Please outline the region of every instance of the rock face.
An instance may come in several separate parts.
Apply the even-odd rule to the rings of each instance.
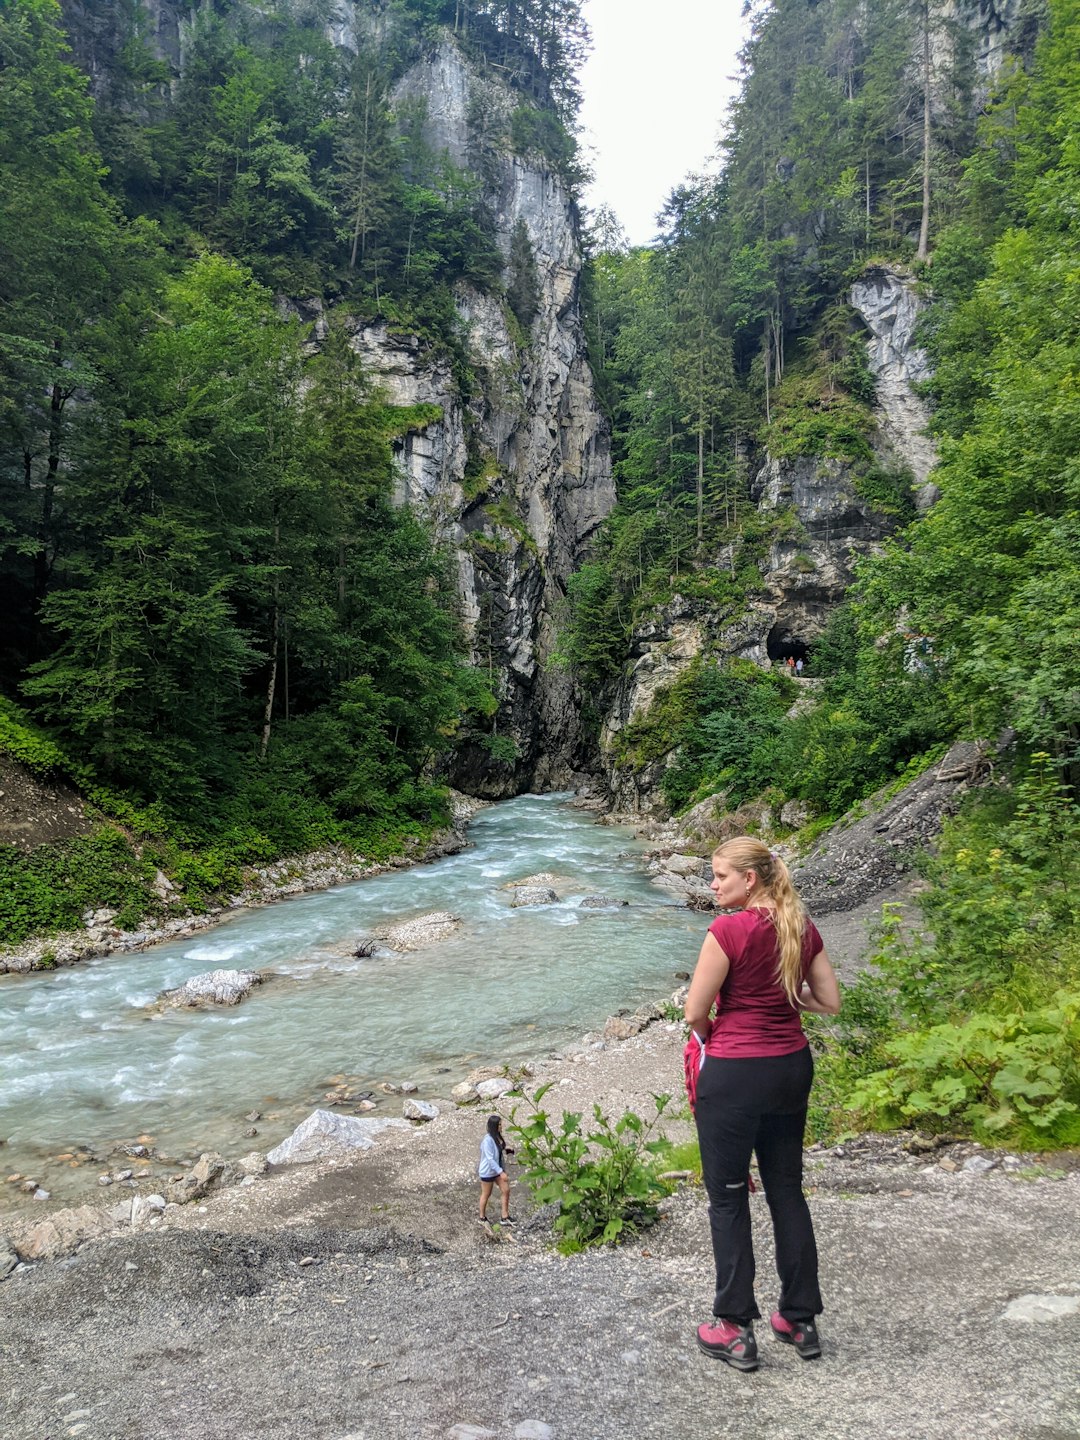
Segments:
[[[391,109],[422,130],[423,143],[474,178],[511,279],[511,241],[516,240],[517,265],[525,249],[538,302],[532,319],[512,315],[502,297],[462,283],[454,296],[475,388],[464,398],[444,349],[385,325],[357,322],[351,342],[390,404],[439,406],[440,418],[407,431],[395,443],[398,502],[410,502],[427,515],[456,553],[463,616],[476,661],[491,671],[500,703],[494,733],[504,742],[499,753],[480,743],[459,752],[451,779],[460,789],[490,798],[565,785],[584,759],[576,693],[568,676],[545,665],[554,647],[556,609],[591,537],[614,503],[607,425],[598,406],[588,364],[579,295],[582,264],[577,212],[562,179],[539,153],[515,153],[511,127],[522,98],[489,67],[467,59],[448,28],[430,32],[391,94]],[[339,0],[322,8],[327,35],[343,50],[400,45],[399,28],[415,42],[414,23],[396,7]],[[93,89],[106,90],[122,43],[122,24],[85,0],[63,0],[76,60],[89,72]],[[206,7],[190,0],[149,0],[147,35],[160,57],[182,73],[193,27]],[[327,333],[322,301],[281,297],[281,306],[310,322],[313,349]],[[251,3],[251,24],[261,24],[266,7]]]
[[[926,430],[930,419],[929,407],[916,388],[931,377],[926,352],[915,343],[914,332],[924,306],[910,277],[891,267],[875,267],[853,285],[850,297],[853,308],[859,313],[872,336],[867,344],[868,362],[876,381],[880,436],[886,447],[913,472],[919,506],[925,510],[937,497],[937,490],[929,481],[929,474],[937,460],[936,446]]]
[[[659,691],[672,685],[698,657],[743,658],[768,668],[778,657],[812,648],[852,580],[856,561],[873,551],[898,524],[859,492],[858,471],[847,461],[814,456],[778,457],[766,455],[751,484],[751,496],[763,517],[779,522],[761,566],[762,587],[741,606],[722,610],[704,601],[676,595],[641,621],[632,636],[629,660],[616,687],[601,730],[601,749],[610,804],[617,811],[655,814],[664,810],[658,791],[671,755],[662,755],[635,771],[618,763],[619,737],[629,724],[647,714]],[[927,431],[929,408],[916,389],[929,375],[927,357],[914,338],[922,303],[910,278],[897,269],[876,266],[854,285],[849,299],[870,332],[866,354],[876,381],[876,430],[872,444],[881,467],[912,474],[916,503],[925,510],[938,495],[929,475],[938,457]],[[718,554],[716,568],[735,569],[734,555]]]
[[[421,104],[426,143],[466,167],[482,144],[484,194],[506,262],[515,231],[528,237],[538,295],[537,314],[524,332],[499,298],[462,285],[455,296],[480,391],[463,404],[446,360],[432,355],[415,339],[392,336],[383,325],[358,328],[352,343],[393,404],[438,404],[442,418],[397,441],[398,497],[425,512],[456,550],[463,608],[476,659],[497,671],[500,705],[498,733],[515,743],[517,760],[495,760],[480,746],[462,755],[453,777],[460,788],[492,798],[565,783],[581,759],[576,700],[567,677],[544,668],[554,643],[554,616],[567,578],[578,566],[589,538],[615,502],[606,429],[587,364],[579,300],[581,257],[575,214],[562,182],[541,158],[513,154],[509,144],[510,118],[516,101],[508,89],[474,69],[448,36],[404,75],[393,94],[396,105]],[[484,115],[482,134],[474,117]]]

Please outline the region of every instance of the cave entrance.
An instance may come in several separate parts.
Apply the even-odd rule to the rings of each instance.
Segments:
[[[768,657],[773,663],[785,664],[789,658],[796,662],[802,660],[805,665],[810,659],[810,650],[806,643],[795,635],[787,625],[778,622],[770,631],[766,643]]]

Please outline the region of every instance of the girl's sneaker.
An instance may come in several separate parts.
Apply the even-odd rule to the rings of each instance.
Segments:
[[[770,1316],[770,1326],[776,1339],[783,1343],[792,1345],[802,1358],[808,1360],[820,1357],[822,1352],[816,1326],[813,1320],[792,1322],[787,1320],[777,1311]]]
[[[717,1317],[711,1321],[700,1325],[697,1330],[697,1344],[703,1352],[742,1371],[751,1371],[757,1369],[759,1363],[756,1343],[752,1325],[739,1326],[730,1321]]]

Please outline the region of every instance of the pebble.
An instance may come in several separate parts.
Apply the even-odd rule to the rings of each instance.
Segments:
[[[997,1163],[994,1159],[983,1155],[971,1155],[963,1162],[962,1171],[970,1173],[984,1173],[995,1168]]]
[[[485,1427],[464,1423],[458,1423],[446,1432],[447,1440],[497,1440],[496,1432]]]
[[[943,1170],[950,1173],[956,1172],[959,1168],[956,1161],[946,1157],[938,1161],[938,1166]]]
[[[1080,1295],[1042,1294],[1028,1294],[1012,1300],[1006,1308],[1001,1317],[1006,1322],[1021,1321],[1031,1323],[1045,1323],[1080,1313]]]
[[[527,1419],[516,1426],[514,1432],[515,1440],[553,1440],[555,1432],[551,1426],[539,1420]]]
[[[50,1199],[50,1192],[44,1188],[38,1187],[33,1192],[33,1197],[35,1200],[44,1201]]]

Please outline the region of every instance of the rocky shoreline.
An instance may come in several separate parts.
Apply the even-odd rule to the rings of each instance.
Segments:
[[[122,930],[112,925],[116,913],[107,909],[86,913],[84,929],[28,940],[19,945],[0,948],[0,974],[49,970],[112,954],[137,952],[211,928],[241,909],[273,904],[283,900],[417,865],[462,851],[468,844],[466,828],[471,817],[492,803],[454,793],[452,799],[452,823],[414,851],[381,863],[364,860],[336,847],[281,859],[268,866],[247,868],[243,891],[201,913],[188,911],[167,919],[148,915],[135,930]]]
[[[908,1135],[865,1136],[807,1152],[807,1175],[827,1294],[823,1361],[810,1367],[762,1339],[763,1368],[751,1378],[725,1371],[693,1349],[693,1327],[709,1310],[707,1202],[699,1186],[687,1182],[665,1203],[661,1223],[625,1244],[563,1259],[552,1252],[550,1211],[530,1211],[512,1164],[515,1228],[476,1225],[476,1152],[487,1108],[509,1115],[524,1099],[509,1090],[476,1109],[441,1103],[433,1121],[389,1131],[358,1157],[261,1170],[224,1189],[204,1166],[205,1193],[184,1204],[131,1198],[128,1222],[75,1240],[52,1261],[16,1260],[0,1288],[0,1378],[9,1440],[82,1434],[86,1440],[204,1440],[212,1432],[244,1440],[372,1440],[386,1436],[439,1440],[671,1440],[699,1431],[703,1385],[717,1407],[710,1434],[849,1440],[868,1435],[940,1440],[943,1414],[953,1434],[992,1433],[1007,1440],[1076,1433],[1080,1404],[1072,1362],[1080,1332],[1080,1172],[952,1140]],[[681,1026],[660,1018],[621,1041],[590,1035],[559,1056],[538,1062],[525,1087],[546,1083],[548,1111],[649,1111],[651,1095],[680,1085]],[[752,1203],[762,1305],[773,1298],[771,1240],[761,1195]],[[677,1102],[663,1118],[674,1141],[690,1134]]]

